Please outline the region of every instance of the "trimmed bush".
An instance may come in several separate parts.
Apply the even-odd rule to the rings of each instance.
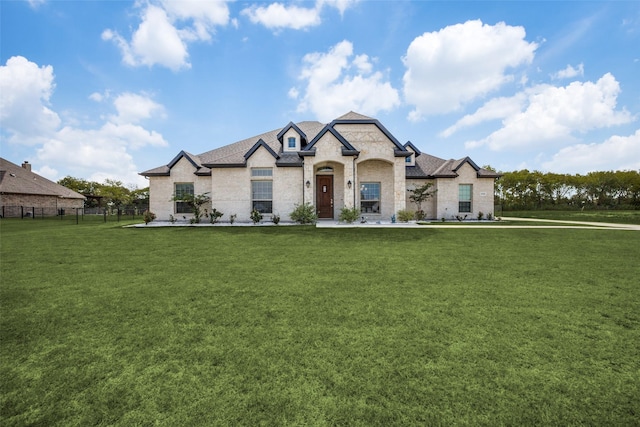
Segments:
[[[354,222],[360,218],[360,211],[358,208],[354,207],[351,208],[343,207],[340,212],[339,219],[341,222],[345,222],[350,224]]]
[[[398,211],[397,215],[398,221],[403,222],[407,222],[413,220],[415,217],[415,212],[411,210],[403,210],[405,209]]]
[[[289,215],[292,220],[298,223],[303,224],[314,224],[317,220],[317,216],[316,211],[314,206],[309,203],[306,203],[301,205],[296,204],[294,209]]]

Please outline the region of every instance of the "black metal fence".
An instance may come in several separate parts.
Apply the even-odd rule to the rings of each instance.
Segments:
[[[114,221],[143,219],[143,214],[147,208],[143,206],[125,207],[116,208],[116,207],[83,208],[69,207],[42,207],[20,206],[2,206],[0,210],[0,218],[12,218],[31,219],[35,220],[42,219],[54,219],[62,221],[73,221],[76,223],[83,221],[96,221],[107,222]]]

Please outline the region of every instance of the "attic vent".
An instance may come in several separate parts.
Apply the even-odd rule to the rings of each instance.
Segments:
[[[333,167],[327,166],[322,166],[324,167],[319,167],[317,170],[317,172],[333,172]]]

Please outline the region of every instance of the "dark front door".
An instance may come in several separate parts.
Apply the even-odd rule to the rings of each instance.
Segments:
[[[316,178],[316,205],[318,212],[318,218],[334,218],[333,209],[333,176],[329,175],[318,175]]]

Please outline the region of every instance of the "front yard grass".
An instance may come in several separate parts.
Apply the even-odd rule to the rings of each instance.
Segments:
[[[317,229],[313,227],[235,227],[122,229],[111,224],[91,225],[5,219],[1,221],[0,425],[13,426],[159,425],[164,426],[233,425],[351,425],[374,426],[407,425],[637,425],[640,413],[640,233],[632,231],[535,229]]]

